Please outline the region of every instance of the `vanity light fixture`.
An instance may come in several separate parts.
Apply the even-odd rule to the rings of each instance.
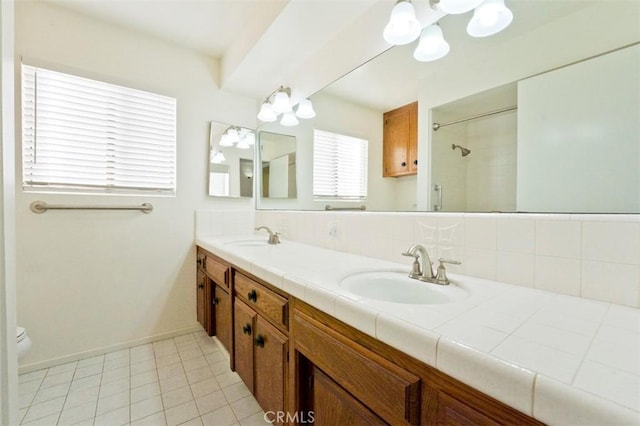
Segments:
[[[414,8],[411,0],[398,0],[391,13],[389,21],[385,27],[383,34],[384,40],[393,45],[402,45],[410,43],[419,37],[420,41],[414,52],[414,58],[419,61],[432,61],[441,58],[447,54],[450,49],[449,44],[444,39],[441,28],[435,24],[429,25],[420,30],[421,26],[416,17]],[[513,20],[513,14],[505,5],[504,0],[428,0],[431,8],[440,10],[448,14],[461,14],[474,10],[474,14],[467,27],[468,34],[474,37],[485,37],[498,33],[507,27]]]
[[[448,14],[460,14],[465,13],[472,10],[481,4],[484,0],[440,0],[437,4],[440,9],[444,12]]]
[[[424,28],[422,31],[418,45],[414,51],[414,59],[423,62],[436,60],[441,58],[449,52],[450,47],[444,38],[440,26],[435,23]]]
[[[468,34],[474,37],[486,37],[498,33],[507,27],[513,21],[513,13],[505,5],[504,0],[485,0],[480,6],[475,9],[473,16],[467,27]]]
[[[389,21],[385,27],[383,34],[384,39],[389,43],[395,45],[402,45],[410,43],[417,39],[420,35],[421,30],[421,26],[416,17],[414,8],[411,0],[398,0],[392,10]]]
[[[282,114],[280,123],[284,126],[296,126],[299,122],[298,118],[308,119],[315,117],[316,114],[310,99],[304,99],[300,101],[294,114],[290,99],[291,89],[287,87],[281,86],[266,98],[261,107],[257,117],[260,121],[267,122],[275,122],[280,114]]]

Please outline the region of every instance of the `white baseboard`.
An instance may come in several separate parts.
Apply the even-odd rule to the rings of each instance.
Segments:
[[[107,353],[129,348],[157,341],[195,332],[203,329],[199,326],[190,327],[146,337],[144,338],[102,347],[86,351],[34,363],[18,367],[18,373],[23,374],[83,359]]]

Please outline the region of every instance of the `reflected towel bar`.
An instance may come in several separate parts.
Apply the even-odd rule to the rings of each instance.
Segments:
[[[329,205],[326,205],[325,208],[326,211],[342,211],[357,210],[362,211],[366,210],[366,206],[362,205],[357,207],[333,207]]]
[[[30,204],[31,211],[38,214],[44,213],[48,210],[139,210],[147,214],[154,210],[151,203],[144,203],[140,205],[134,206],[103,205],[76,205],[54,204],[48,204],[43,201],[35,201]]]

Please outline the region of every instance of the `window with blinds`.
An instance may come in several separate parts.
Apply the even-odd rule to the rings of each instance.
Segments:
[[[27,191],[41,191],[107,193],[142,193],[175,194],[176,182],[176,100],[169,97],[22,64],[23,188]]]
[[[324,198],[350,200],[361,200],[367,197],[368,149],[368,141],[361,139],[315,129],[314,134],[313,163],[313,193],[315,198]]]

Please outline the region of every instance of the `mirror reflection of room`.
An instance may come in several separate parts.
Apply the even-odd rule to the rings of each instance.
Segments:
[[[259,131],[260,149],[260,155],[261,185],[262,197],[278,199],[296,198],[297,189],[296,180],[296,136],[264,131]]]
[[[244,127],[214,121],[210,122],[209,182],[209,195],[220,197],[253,197],[254,177],[254,152],[256,139],[254,130]]]

